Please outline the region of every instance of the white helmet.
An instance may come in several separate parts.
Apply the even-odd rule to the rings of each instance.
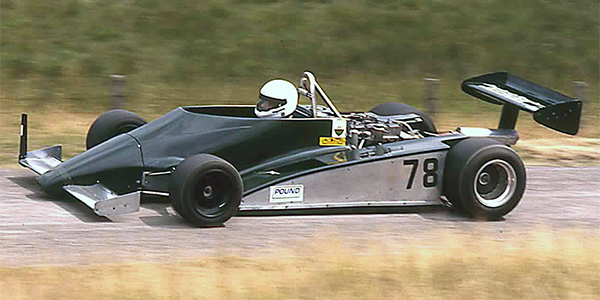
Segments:
[[[291,82],[281,79],[275,79],[269,81],[262,86],[259,95],[259,101],[254,111],[257,116],[261,118],[265,118],[286,117],[292,114],[296,109],[298,102],[298,93],[295,87]]]

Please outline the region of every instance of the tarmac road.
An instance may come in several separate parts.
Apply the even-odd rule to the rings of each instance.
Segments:
[[[143,202],[139,213],[111,218],[98,217],[83,204],[72,198],[51,198],[40,189],[32,172],[25,170],[0,170],[0,266],[16,266],[46,264],[65,264],[112,263],[136,261],[176,261],[192,259],[200,255],[224,254],[241,255],[268,254],[272,249],[291,248],[300,251],[315,239],[333,236],[350,247],[359,249],[373,243],[400,244],[414,242],[434,244],[441,233],[459,233],[474,237],[488,236],[494,239],[503,239],[517,235],[529,234],[538,230],[571,232],[598,239],[600,231],[600,167],[573,168],[528,166],[528,186],[521,203],[500,222],[475,222],[444,207],[412,210],[391,214],[372,214],[252,217],[233,217],[224,227],[200,229],[189,227],[165,201]]]

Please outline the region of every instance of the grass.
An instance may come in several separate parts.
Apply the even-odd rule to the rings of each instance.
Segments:
[[[96,265],[62,266],[45,266],[0,268],[0,298],[5,299],[47,299],[64,298],[109,299],[180,299],[341,299],[443,299],[454,298],[477,299],[598,299],[600,295],[600,261],[597,256],[600,245],[597,239],[589,239],[577,234],[563,231],[551,232],[543,231],[535,233],[525,234],[501,240],[440,232],[433,245],[416,240],[399,244],[391,244],[384,241],[373,243],[359,250],[348,248],[337,236],[315,237],[313,241],[296,248],[274,249],[270,253],[242,257],[225,255],[200,257],[188,261],[155,263],[145,262]]]
[[[546,138],[527,140],[523,140],[514,147],[519,154],[529,165],[534,164],[561,166],[598,166],[600,163],[600,139],[586,138],[574,138],[563,137],[559,138]]]
[[[599,2],[591,0],[558,1],[476,0],[419,1],[325,0],[214,0],[199,2],[188,0],[164,1],[157,0],[135,1],[108,0],[102,1],[71,0],[50,2],[41,0],[3,0],[0,4],[0,60],[3,92],[18,94],[20,87],[28,87],[26,94],[43,102],[53,98],[86,99],[84,106],[91,102],[103,100],[103,90],[89,88],[84,94],[82,87],[97,87],[102,85],[109,74],[126,74],[133,91],[163,84],[198,85],[209,78],[249,80],[258,77],[295,76],[305,69],[313,70],[322,76],[338,76],[358,72],[410,79],[431,76],[455,80],[491,70],[504,69],[528,78],[554,86],[558,83],[579,80],[598,84]]]

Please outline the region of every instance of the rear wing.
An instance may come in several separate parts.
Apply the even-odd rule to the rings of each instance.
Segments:
[[[518,115],[519,109],[533,114],[534,120],[543,125],[563,133],[574,135],[578,132],[582,107],[582,103],[577,100],[506,72],[496,72],[478,76],[465,80],[462,84],[462,90],[467,94],[491,103],[504,105],[499,125],[499,129],[514,129]]]

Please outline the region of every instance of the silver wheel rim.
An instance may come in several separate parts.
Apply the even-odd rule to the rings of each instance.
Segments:
[[[517,185],[517,178],[515,170],[510,164],[503,160],[495,159],[486,163],[479,168],[476,174],[473,186],[476,198],[484,206],[492,208],[497,208],[507,203],[515,193]]]

